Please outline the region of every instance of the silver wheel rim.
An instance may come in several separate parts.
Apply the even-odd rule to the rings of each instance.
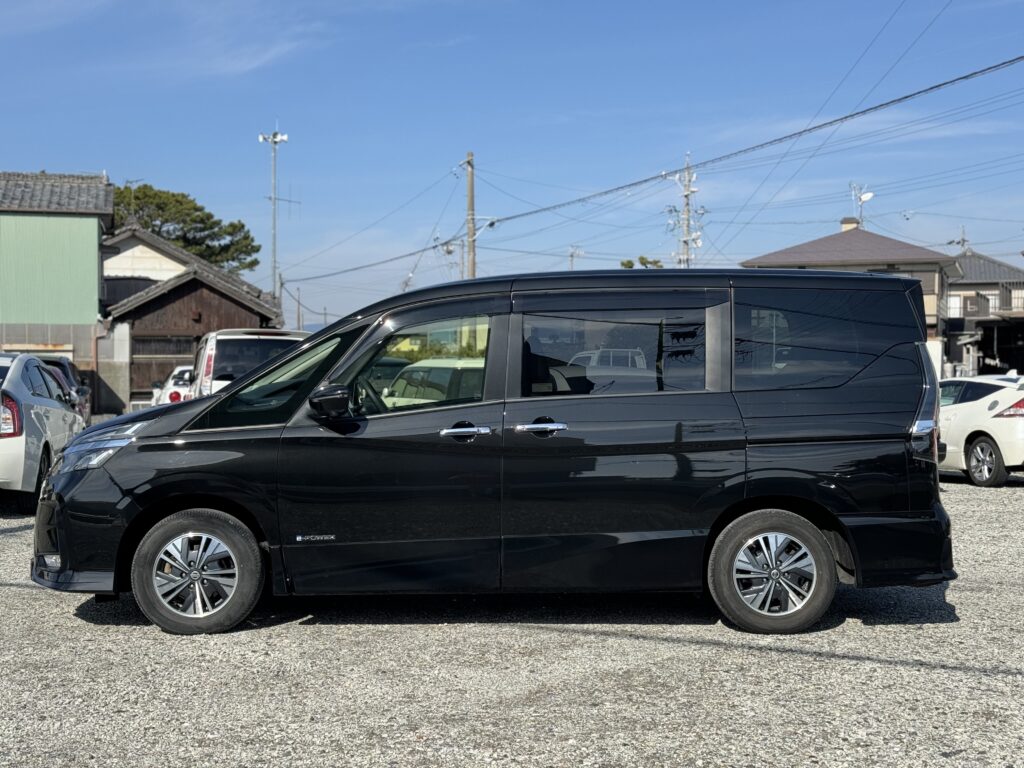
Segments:
[[[751,538],[741,547],[734,561],[734,585],[740,597],[749,608],[763,615],[779,616],[793,613],[803,607],[812,595],[816,582],[816,566],[813,556],[803,542],[792,535],[778,532],[766,532]]]
[[[161,548],[154,564],[152,578],[155,592],[163,604],[178,615],[190,618],[201,618],[216,612],[229,602],[237,584],[238,569],[236,560],[229,547],[216,537],[204,533],[190,532],[171,539]]]
[[[972,449],[970,457],[970,470],[972,475],[976,480],[983,481],[988,481],[991,477],[994,471],[995,463],[995,455],[993,447],[988,442],[979,442]]]

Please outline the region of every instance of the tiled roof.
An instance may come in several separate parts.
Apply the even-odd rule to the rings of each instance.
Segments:
[[[0,211],[11,212],[26,212],[92,214],[112,220],[114,203],[114,187],[104,174],[77,175],[71,174],[0,172]]]
[[[1001,260],[974,251],[968,247],[967,249],[956,257],[964,274],[963,278],[955,281],[961,283],[988,283],[1011,282],[1024,282],[1024,269],[1009,264]]]
[[[824,267],[843,265],[864,265],[920,263],[954,264],[954,258],[945,254],[858,228],[854,228],[747,260],[741,263],[745,267],[795,267],[799,266]]]

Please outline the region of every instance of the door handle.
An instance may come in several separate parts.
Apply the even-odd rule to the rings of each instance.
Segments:
[[[494,430],[489,426],[466,426],[464,427],[455,427],[440,429],[439,435],[447,437],[471,437],[491,435]]]
[[[568,429],[568,425],[564,423],[554,422],[543,422],[539,423],[517,424],[513,427],[516,433],[551,433],[566,430]]]

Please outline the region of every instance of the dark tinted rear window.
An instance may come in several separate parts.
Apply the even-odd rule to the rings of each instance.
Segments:
[[[894,345],[920,340],[921,334],[906,295],[895,291],[828,291],[805,289],[767,289],[741,288],[735,290],[735,385],[737,390],[834,387],[845,383]]]
[[[279,338],[252,338],[248,339],[220,339],[216,342],[214,360],[213,379],[234,380],[296,344],[297,339]]]
[[[978,382],[968,382],[965,386],[962,394],[958,402],[963,403],[972,402],[984,398],[1004,389],[1004,387],[994,384]]]
[[[2,383],[11,367],[7,366],[0,365],[0,383]]]

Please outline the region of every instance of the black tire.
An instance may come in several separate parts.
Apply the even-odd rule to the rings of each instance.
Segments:
[[[972,442],[968,448],[966,459],[968,467],[967,474],[969,481],[978,487],[1000,487],[1005,484],[1009,475],[997,444],[992,438],[983,435]]]
[[[835,556],[820,530],[810,522],[796,514],[781,509],[766,509],[748,513],[728,525],[713,543],[708,566],[708,584],[713,599],[726,618],[738,627],[749,632],[768,634],[783,634],[803,631],[817,622],[832,602],[837,583]],[[766,566],[765,575],[737,581],[734,572],[737,559],[746,545],[757,537],[777,532],[797,541],[780,548],[779,568]],[[766,595],[763,612],[750,605],[740,593],[741,583],[756,595]],[[797,544],[802,544],[813,559],[813,569],[796,568]],[[798,591],[807,591],[807,595],[796,608],[793,604]],[[756,541],[753,545],[756,551],[764,551]],[[804,577],[808,574],[814,577],[810,580]],[[805,555],[799,557],[806,563]]]
[[[161,520],[144,536],[136,550],[131,567],[131,581],[136,602],[148,619],[165,631],[175,634],[199,634],[224,632],[234,627],[251,613],[261,594],[265,573],[263,560],[256,540],[249,528],[236,518],[217,510],[200,508],[181,511]],[[223,543],[228,555],[211,555],[209,560],[218,574],[235,571],[234,586],[226,598],[223,586],[230,577],[209,575],[210,585],[199,568],[204,564],[197,551],[203,536],[215,538]],[[162,555],[173,542],[184,543],[186,553],[182,561],[183,568],[177,569]],[[168,589],[169,601],[161,597],[155,583],[159,579]],[[196,559],[188,559],[192,552],[197,552]],[[201,607],[196,614],[196,600]],[[189,548],[195,542],[197,550]]]
[[[48,447],[44,446],[40,459],[35,486],[33,492],[23,492],[18,494],[17,501],[19,511],[24,514],[29,515],[36,515],[43,484],[50,468],[50,456]]]

